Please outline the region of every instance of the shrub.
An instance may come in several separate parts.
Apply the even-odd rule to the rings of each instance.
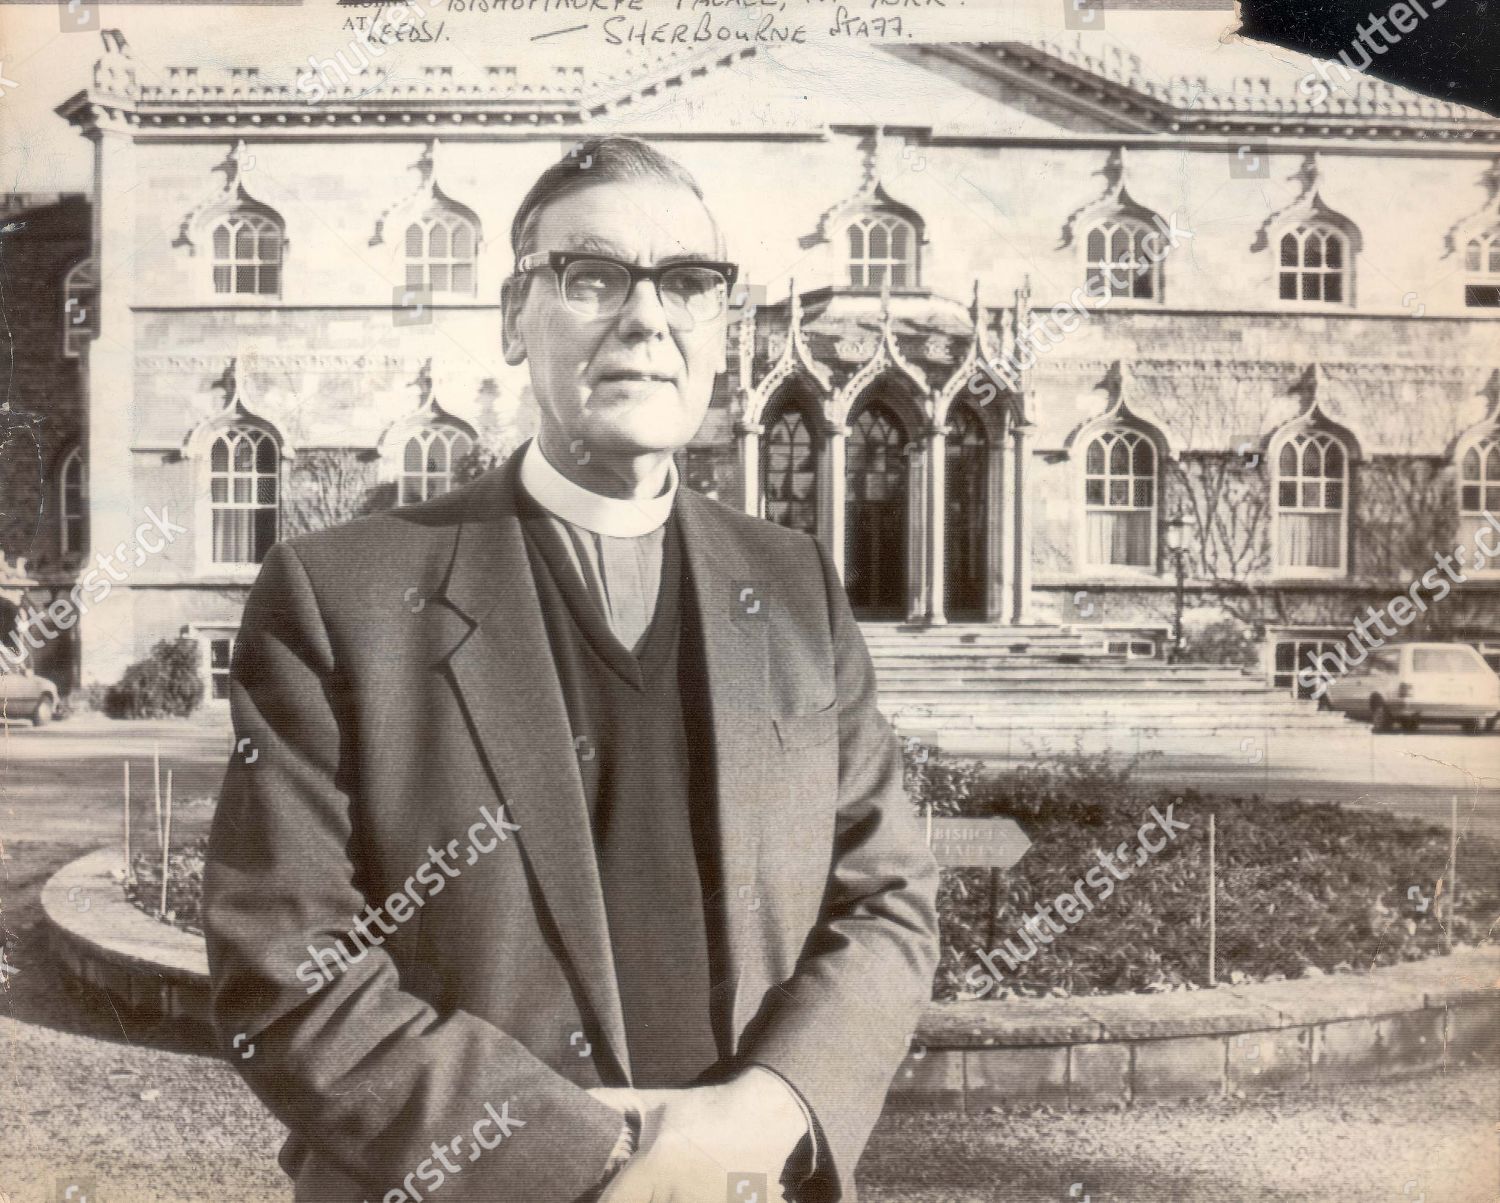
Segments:
[[[133,719],[188,716],[201,702],[203,691],[198,643],[190,637],[158,641],[148,657],[128,667],[120,681],[105,691],[104,710],[110,718]]]
[[[1255,668],[1260,664],[1260,643],[1249,626],[1227,616],[1201,625],[1188,625],[1185,631],[1180,662]]]

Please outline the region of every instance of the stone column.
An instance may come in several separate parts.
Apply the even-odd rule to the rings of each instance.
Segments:
[[[1012,579],[1012,621],[1018,625],[1030,622],[1031,564],[1032,537],[1030,517],[1027,511],[1027,472],[1029,455],[1028,436],[1031,424],[1017,424],[1012,430],[1012,458],[1011,469],[1014,510],[1014,555]]]
[[[904,569],[906,589],[905,621],[910,624],[921,624],[926,618],[928,589],[926,544],[924,540],[927,524],[927,481],[931,475],[924,468],[924,440],[907,443],[906,484],[907,494]]]
[[[845,492],[846,446],[849,429],[846,425],[838,424],[828,426],[824,433],[818,485],[820,498],[819,535],[823,538],[835,569],[842,581],[845,572],[846,536]]]
[[[138,413],[134,395],[134,352],[137,335],[131,310],[137,270],[136,189],[137,171],[133,140],[128,128],[115,128],[103,117],[90,135],[94,149],[93,212],[93,244],[99,282],[96,303],[99,336],[85,344],[87,392],[84,399],[84,437],[88,483],[89,552],[79,569],[81,575],[95,565],[98,552],[133,542],[135,526],[141,521],[134,486],[133,447]],[[137,656],[134,589],[122,583],[105,602],[82,613],[76,628],[81,681],[114,681]],[[195,526],[198,520],[196,513],[181,524]],[[200,258],[194,265],[198,271],[209,271]]]
[[[760,459],[760,437],[764,429],[759,425],[736,422],[735,429],[741,475],[741,506],[746,514],[758,517],[762,516],[762,479]]]
[[[1011,516],[1007,485],[1013,476],[1006,466],[1005,446],[1002,441],[986,443],[986,457],[985,572],[984,610],[986,622],[1003,624],[1008,622],[1009,612],[1005,590],[1009,577]]]
[[[942,625],[947,623],[945,608],[946,581],[946,431],[942,426],[934,426],[926,435],[927,486],[926,559],[926,593],[925,620],[930,625]]]

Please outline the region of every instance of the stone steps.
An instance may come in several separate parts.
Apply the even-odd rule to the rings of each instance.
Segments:
[[[962,729],[1044,732],[1088,729],[1202,731],[1333,727],[1344,725],[1341,715],[1319,713],[1315,707],[1268,686],[1262,677],[1232,666],[1176,665],[1109,654],[1101,630],[1061,627],[948,626],[928,629],[880,624],[861,624],[877,674],[881,708],[902,731]]]

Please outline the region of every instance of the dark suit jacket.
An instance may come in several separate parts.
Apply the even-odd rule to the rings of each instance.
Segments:
[[[233,1064],[291,1132],[281,1162],[322,1203],[381,1197],[494,1105],[526,1124],[442,1185],[443,1199],[566,1203],[593,1188],[620,1129],[617,1114],[585,1095],[586,1086],[630,1082],[622,1015],[579,767],[514,504],[518,457],[468,486],[431,501],[274,546],[244,612],[230,692],[237,741],[212,831],[204,899],[215,1022],[227,1050],[242,1032],[256,1049]],[[705,637],[718,787],[716,800],[734,1042],[725,1069],[755,1061],[776,1070],[803,1094],[826,1137],[827,1165],[807,1198],[854,1198],[852,1175],[929,990],[936,957],[935,867],[904,794],[898,742],[877,709],[873,668],[840,582],[816,540],[745,515],[684,489],[675,502]],[[419,866],[503,802],[517,831],[432,891],[384,943],[310,993],[309,946],[349,936],[353,916],[403,890]]]

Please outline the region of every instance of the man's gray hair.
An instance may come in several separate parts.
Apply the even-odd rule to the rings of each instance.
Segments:
[[[548,204],[584,187],[605,183],[656,180],[683,186],[702,202],[703,192],[694,177],[679,163],[639,139],[619,136],[601,136],[585,140],[540,175],[521,202],[511,225],[511,245],[517,260],[531,250],[529,243],[539,215]]]

